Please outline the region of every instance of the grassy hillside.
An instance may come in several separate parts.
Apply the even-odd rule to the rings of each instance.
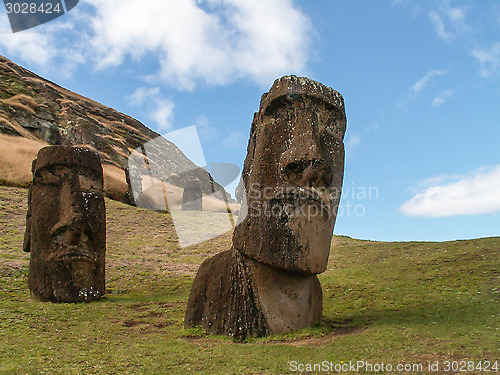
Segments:
[[[83,145],[95,149],[101,157],[104,171],[104,186],[107,197],[130,204],[130,198],[127,194],[128,189],[124,170],[127,166],[130,153],[147,144],[146,148],[150,170],[146,173],[142,171],[143,175],[151,176],[163,180],[169,175],[173,185],[183,187],[185,182],[190,179],[200,179],[204,194],[212,194],[215,186],[215,196],[223,201],[225,192],[222,186],[213,181],[206,170],[197,166],[175,145],[133,118],[78,94],[70,91],[25,69],[0,55],[0,185],[26,187],[31,181],[31,163],[40,148],[47,145]],[[225,209],[225,203],[211,200],[211,204],[217,206],[217,210]]]
[[[390,243],[356,240],[346,237],[334,237],[328,271],[320,276],[324,294],[324,321],[313,328],[285,335],[250,340],[238,344],[226,337],[208,337],[199,329],[183,330],[183,316],[192,280],[201,261],[215,253],[230,248],[230,233],[198,246],[179,249],[169,216],[127,206],[108,200],[107,298],[101,302],[85,304],[57,304],[38,302],[31,299],[26,284],[29,256],[21,251],[26,205],[26,189],[0,187],[0,374],[181,374],[197,372],[211,374],[282,374],[290,372],[290,361],[305,363],[366,361],[372,364],[391,364],[396,374],[420,372],[396,372],[396,364],[423,364],[440,362],[442,374],[445,361],[499,361],[500,238],[435,243],[427,242]]]

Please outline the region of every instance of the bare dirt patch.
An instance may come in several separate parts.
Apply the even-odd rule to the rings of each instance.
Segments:
[[[325,346],[329,344],[337,338],[349,335],[361,334],[365,332],[367,328],[365,327],[346,327],[333,333],[320,337],[310,337],[287,341],[278,342],[274,342],[274,344],[281,344],[295,346]]]
[[[353,326],[351,327],[346,327],[338,328],[332,333],[321,336],[310,336],[298,338],[291,338],[280,340],[268,340],[260,342],[255,342],[251,341],[251,343],[259,345],[285,345],[297,347],[304,346],[324,347],[328,345],[337,339],[344,336],[362,334],[368,329],[364,326]],[[214,344],[221,341],[214,338],[203,335],[188,335],[180,337],[186,341],[201,346]]]

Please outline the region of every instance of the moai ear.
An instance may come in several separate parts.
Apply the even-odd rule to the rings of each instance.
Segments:
[[[28,253],[30,252],[30,248],[31,236],[30,231],[31,219],[27,219],[26,224],[26,229],[24,237],[23,247],[23,251]]]
[[[28,190],[27,200],[28,208],[26,218],[26,225],[23,244],[23,251],[26,252],[30,252],[31,236],[31,203],[32,183]],[[33,177],[36,169],[36,163],[37,159],[33,159],[31,169]]]

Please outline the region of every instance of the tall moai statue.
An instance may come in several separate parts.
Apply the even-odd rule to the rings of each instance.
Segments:
[[[193,284],[185,317],[185,327],[202,325],[208,333],[229,335],[239,339],[247,337],[281,333],[311,326],[322,318],[322,288],[316,275],[326,270],[343,179],[344,161],[343,139],[347,124],[343,98],[337,91],[307,78],[287,76],[275,81],[270,91],[262,96],[259,112],[254,115],[242,177],[244,188],[242,209],[233,236],[233,247],[206,260],[201,264]]]
[[[24,251],[30,252],[30,260],[28,278],[28,285],[34,297],[43,301],[66,302],[84,302],[101,298],[105,293],[106,212],[103,191],[103,171],[98,154],[86,148],[66,146],[49,146],[41,149],[32,164],[33,182],[28,195],[28,210],[24,243]]]
[[[197,179],[191,179],[186,181],[184,188],[182,200],[182,210],[202,211],[202,188],[201,181]]]

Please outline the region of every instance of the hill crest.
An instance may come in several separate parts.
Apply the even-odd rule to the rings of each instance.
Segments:
[[[18,65],[0,55],[0,151],[0,184],[26,187],[31,181],[31,162],[36,156],[39,149],[45,145],[83,145],[94,149],[99,153],[104,167],[106,193],[110,198],[131,204],[125,173],[128,162],[128,158],[132,151],[161,136],[137,120],[95,101],[70,91]],[[161,158],[155,157],[156,162],[161,159],[161,164],[151,165],[154,169],[167,175],[174,174],[180,176],[174,184],[181,187],[186,180],[194,178],[201,180],[203,193],[212,194],[214,190],[214,184],[208,172],[197,166],[183,154],[179,147],[164,139],[154,151]],[[215,182],[215,188],[218,198],[223,198],[224,189]]]

